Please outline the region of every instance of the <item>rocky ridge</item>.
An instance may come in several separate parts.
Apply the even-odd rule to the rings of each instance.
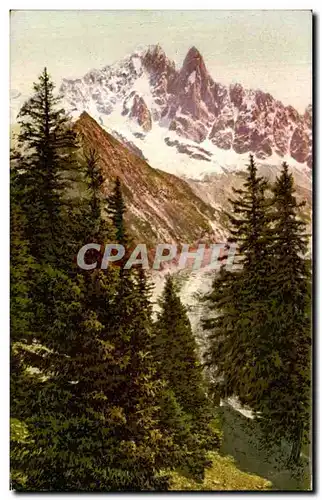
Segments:
[[[74,80],[64,80],[60,90],[64,97],[66,105],[71,112],[79,115],[84,110],[108,123],[117,130],[118,118],[127,119],[129,124],[137,125],[136,134],[141,133],[143,138],[153,133],[153,129],[162,128],[163,132],[169,131],[168,147],[178,147],[173,142],[173,133],[180,142],[187,140],[209,151],[209,144],[225,151],[232,151],[239,155],[252,152],[260,161],[275,156],[280,158],[289,157],[299,164],[312,167],[312,105],[308,106],[304,114],[300,114],[294,107],[284,105],[264,90],[245,89],[241,84],[223,85],[215,81],[209,73],[200,52],[194,47],[189,50],[180,69],[175,68],[175,63],[168,58],[159,44],[134,53],[120,62],[102,69],[89,71],[83,78]],[[207,161],[207,154],[202,154],[200,159]],[[181,151],[183,155],[197,152]]]
[[[127,210],[125,216],[128,229],[135,242],[147,244],[150,248],[159,243],[193,244],[204,241],[223,241],[224,233],[220,223],[221,212],[201,200],[194,192],[187,182],[171,174],[154,169],[143,159],[132,152],[114,137],[107,132],[87,113],[83,112],[74,125],[85,152],[94,148],[98,155],[103,174],[105,179],[104,188],[106,194],[111,193],[116,177],[120,178]]]

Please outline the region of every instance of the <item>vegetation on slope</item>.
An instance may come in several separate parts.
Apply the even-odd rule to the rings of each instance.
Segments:
[[[271,482],[258,476],[241,471],[237,466],[233,458],[228,456],[223,456],[218,453],[213,452],[208,455],[211,462],[211,466],[205,470],[205,478],[201,483],[178,472],[173,473],[170,485],[170,489],[174,491],[246,491],[271,490]]]

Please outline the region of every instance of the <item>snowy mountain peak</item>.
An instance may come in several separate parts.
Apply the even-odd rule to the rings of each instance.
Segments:
[[[214,155],[230,155],[238,163],[238,157],[252,152],[259,160],[279,161],[289,159],[297,164],[312,167],[311,143],[312,139],[312,109],[309,105],[303,116],[291,106],[285,106],[268,93],[261,90],[245,89],[240,83],[226,86],[214,81],[207,69],[202,56],[196,47],[190,48],[180,69],[176,69],[175,64],[166,54],[158,43],[135,52],[117,63],[99,70],[91,70],[83,78],[63,81],[61,89],[67,109],[77,117],[84,109],[110,130],[114,130],[136,144],[153,165],[156,146],[172,150],[178,158],[183,155],[182,161],[187,161],[187,156],[199,165],[208,163],[207,172],[212,167]]]

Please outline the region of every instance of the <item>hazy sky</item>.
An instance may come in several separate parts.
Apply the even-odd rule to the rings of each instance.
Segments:
[[[311,11],[246,11],[135,11],[14,11],[11,15],[11,88],[28,94],[33,82],[46,64],[58,87],[63,77],[81,77],[90,69],[103,67],[131,53],[139,46],[160,43],[167,54],[180,67],[187,52],[192,45],[196,46],[203,56],[209,72],[216,81],[226,84],[238,82],[249,88],[261,88],[287,104],[291,104],[302,111],[311,100]]]

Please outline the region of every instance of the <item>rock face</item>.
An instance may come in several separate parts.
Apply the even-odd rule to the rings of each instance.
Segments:
[[[240,84],[225,86],[213,80],[199,51],[194,46],[189,50],[180,69],[176,69],[174,62],[170,60],[160,46],[156,45],[135,53],[116,64],[99,70],[92,70],[81,79],[73,80],[64,80],[61,89],[69,110],[77,114],[86,109],[92,115],[108,116],[117,109],[121,109],[121,114],[141,128],[143,134],[147,134],[157,127],[174,132],[177,136],[201,145],[206,139],[222,150],[233,150],[236,154],[253,153],[258,159],[264,159],[276,154],[281,157],[290,156],[298,163],[312,166],[312,107],[308,106],[303,116],[291,106],[285,106],[268,93],[261,90],[244,89]]]
[[[220,239],[222,230],[218,220],[218,211],[199,198],[194,192],[187,182],[170,174],[154,169],[143,159],[138,156],[136,151],[132,152],[114,137],[101,128],[95,120],[84,111],[74,125],[85,150],[94,149],[98,153],[100,165],[105,178],[104,189],[108,194],[113,187],[115,178],[119,177],[122,183],[125,201],[127,208],[125,216],[128,230],[135,241],[153,246],[157,243],[169,243],[196,242],[207,232],[212,233],[214,237]],[[219,228],[211,230],[216,223]]]
[[[137,95],[135,95],[133,100],[133,104],[129,116],[139,124],[145,132],[150,131],[152,127],[152,123],[151,114],[143,98]]]

